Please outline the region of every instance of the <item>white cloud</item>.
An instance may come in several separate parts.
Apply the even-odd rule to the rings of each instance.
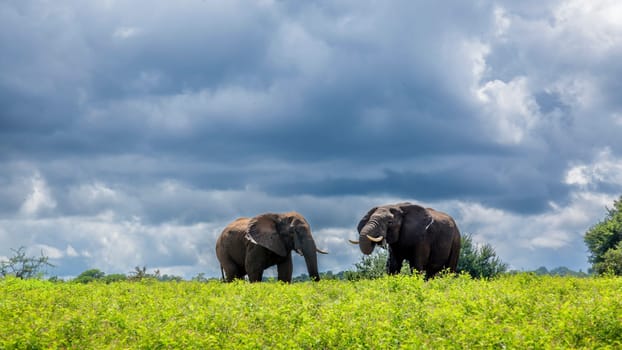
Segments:
[[[447,207],[449,212],[454,212],[459,227],[463,234],[472,234],[475,243],[486,243],[491,244],[501,259],[515,267],[533,269],[546,264],[542,263],[547,255],[552,255],[557,251],[561,251],[568,255],[573,252],[573,256],[566,257],[567,261],[556,263],[560,265],[572,266],[576,268],[584,268],[587,261],[587,254],[582,251],[577,252],[575,247],[583,247],[583,236],[589,227],[598,221],[605,213],[605,208],[612,203],[615,197],[611,195],[580,191],[571,194],[569,202],[563,206],[552,202],[549,210],[543,213],[528,215],[521,215],[471,202],[454,202],[437,204],[438,207]],[[530,256],[538,256],[539,261],[530,261]],[[581,260],[571,260],[578,255]]]
[[[473,81],[473,86],[480,82],[487,70],[486,58],[490,53],[490,46],[479,41],[470,40],[462,42],[460,51],[457,57],[460,60],[464,60],[470,67],[470,71]],[[465,71],[469,72],[468,67]]]
[[[495,30],[494,34],[498,37],[503,37],[506,33],[511,24],[511,20],[509,19],[505,10],[501,7],[497,7],[494,11],[494,16]]]
[[[599,184],[606,184],[620,186],[622,189],[622,158],[618,158],[613,155],[610,148],[605,148],[599,152],[594,161],[590,164],[581,164],[573,166],[568,170],[565,179],[565,183],[571,185],[577,185],[581,187],[588,187]]]
[[[480,86],[476,93],[478,99],[482,106],[484,114],[482,117],[484,123],[489,123],[491,127],[489,131],[492,137],[501,144],[518,144],[526,137],[529,132],[536,124],[538,116],[538,107],[529,89],[526,77],[517,77],[507,83],[500,80],[489,81]]]
[[[64,257],[65,255],[64,251],[52,246],[44,244],[37,244],[27,249],[27,254],[34,256],[40,256],[41,254],[51,259],[59,259]]]
[[[8,233],[21,232],[18,236],[0,237],[0,245],[9,247],[25,245],[24,242],[35,242],[45,240],[46,244],[39,243],[27,246],[28,254],[37,256],[42,252],[55,262],[59,270],[52,269],[48,272],[67,275],[67,270],[78,261],[83,265],[109,272],[127,273],[137,266],[145,265],[150,268],[178,265],[197,272],[203,271],[215,276],[218,272],[216,259],[213,253],[215,238],[221,228],[220,225],[205,223],[186,225],[171,222],[153,225],[145,224],[137,220],[112,220],[108,217],[82,217],[65,217],[42,219],[24,219],[0,220],[0,225],[7,228]]]
[[[77,251],[69,244],[68,243],[66,250],[65,249],[65,254],[69,257],[78,257],[79,255]]]
[[[123,100],[113,101],[104,106],[99,106],[88,111],[89,125],[114,125],[115,121],[122,125],[128,124],[141,127],[142,135],[157,134],[166,134],[174,136],[186,135],[206,127],[211,127],[220,123],[225,123],[231,126],[244,127],[253,123],[257,123],[257,117],[261,116],[264,123],[269,123],[271,118],[277,118],[282,117],[284,111],[297,100],[294,87],[276,84],[264,89],[239,86],[225,86],[212,89],[190,90],[179,91],[174,94],[148,97],[141,96]],[[158,81],[157,75],[149,74],[141,75],[138,82],[132,82],[132,86],[144,90],[156,85]]]
[[[140,212],[141,208],[144,204],[140,203],[139,199],[128,193],[126,193],[112,185],[101,180],[94,179],[84,184],[77,184],[69,188],[64,199],[65,206],[75,212],[75,214],[86,215],[97,215],[106,216],[123,215],[130,216]]]
[[[577,165],[568,170],[565,179],[565,184],[584,186],[589,184],[591,180],[589,176],[589,170],[588,166],[582,165]]]
[[[52,196],[45,180],[38,172],[30,178],[31,184],[31,191],[27,196],[21,207],[20,212],[30,216],[35,215],[45,210],[55,208],[57,204],[55,200]]]
[[[13,232],[24,232],[19,237],[22,242],[48,242],[33,246],[56,260],[56,264],[66,270],[70,261],[73,265],[77,259],[90,268],[98,268],[108,273],[129,272],[136,266],[146,265],[149,269],[160,269],[162,273],[180,275],[189,278],[203,271],[209,276],[216,276],[220,274],[214,251],[216,238],[225,225],[243,212],[255,214],[262,210],[274,211],[295,209],[308,216],[330,221],[332,216],[340,217],[339,223],[346,217],[351,226],[315,228],[314,221],[310,220],[317,246],[329,251],[329,255],[319,255],[320,270],[335,272],[349,268],[362,257],[358,247],[346,241],[356,238],[356,222],[365,211],[374,205],[404,201],[404,198],[353,197],[327,198],[304,196],[279,198],[260,192],[219,191],[213,192],[192,191],[182,184],[168,181],[155,190],[173,203],[189,194],[213,205],[215,216],[221,218],[189,224],[175,222],[151,223],[145,222],[139,217],[128,217],[127,213],[117,215],[110,211],[91,216],[0,220],[0,226],[6,232],[0,235],[0,243],[5,246],[20,246]],[[581,245],[582,236],[586,229],[604,214],[604,208],[614,199],[610,196],[588,192],[576,192],[566,206],[552,202],[548,211],[540,214],[522,215],[472,202],[456,201],[421,203],[447,212],[454,216],[463,234],[472,233],[476,243],[490,243],[504,262],[509,262],[513,267],[534,268],[547,263],[528,260],[529,254],[550,255],[550,251],[564,251],[571,246]],[[303,259],[295,258],[295,274],[306,273]],[[561,264],[576,268],[585,268],[586,258],[580,261],[566,261]],[[64,270],[59,275],[69,275]],[[205,207],[205,212],[213,210]]]
[[[318,264],[320,271],[329,271],[337,272],[353,268],[354,263],[360,261],[362,254],[358,246],[348,242],[348,239],[358,239],[357,231],[355,225],[351,228],[329,228],[318,230],[313,232],[317,247],[329,252],[327,255],[318,254]],[[296,269],[296,273],[308,273],[302,261]]]
[[[115,200],[118,196],[115,190],[114,190],[105,184],[101,182],[94,182],[94,183],[81,186],[78,190],[81,196],[83,201],[92,202],[103,200]]]
[[[563,38],[564,44],[571,49],[591,56],[595,55],[600,56],[611,50],[619,50],[622,40],[622,3],[616,0],[596,0],[592,1],[570,0],[561,3],[559,7],[554,10],[554,29],[560,38]]]
[[[550,231],[540,236],[532,238],[529,242],[532,247],[549,248],[555,249],[556,248],[560,248],[566,246],[570,243],[571,238],[567,232],[561,231]]]
[[[574,74],[561,76],[549,83],[547,88],[544,90],[557,94],[563,104],[572,108],[576,111],[585,111],[592,107],[597,103],[600,94],[599,91],[598,82],[591,76],[583,74]]]

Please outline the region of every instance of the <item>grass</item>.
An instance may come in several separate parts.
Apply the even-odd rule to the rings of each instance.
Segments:
[[[0,349],[74,348],[79,349],[127,348],[146,349],[192,348],[255,349],[384,349],[388,348],[425,349],[454,348],[519,349],[622,348],[622,278],[611,277],[593,278],[556,277],[519,274],[492,280],[473,280],[466,276],[438,278],[427,282],[418,277],[396,276],[373,280],[285,284],[278,283],[160,282],[155,281],[79,284],[8,278],[0,281]]]

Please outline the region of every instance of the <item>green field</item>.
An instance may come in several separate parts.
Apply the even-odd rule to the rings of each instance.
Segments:
[[[519,274],[488,281],[471,279],[465,276],[439,278],[426,282],[417,277],[399,276],[375,280],[306,282],[288,285],[279,283],[159,282],[155,281],[79,284],[8,278],[0,281],[0,349],[72,348],[80,349],[125,348],[156,349],[160,348],[303,349],[473,348],[514,349],[622,348],[622,278],[611,277],[593,278],[555,277]]]

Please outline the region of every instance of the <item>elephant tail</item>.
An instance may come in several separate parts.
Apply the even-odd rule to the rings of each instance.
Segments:
[[[458,261],[460,253],[461,243],[461,237],[459,233],[455,235],[453,240],[449,258],[449,262],[448,266],[451,272],[455,273],[457,270]]]
[[[223,266],[221,265],[220,264],[221,274],[221,281],[223,282],[227,281],[225,279]]]

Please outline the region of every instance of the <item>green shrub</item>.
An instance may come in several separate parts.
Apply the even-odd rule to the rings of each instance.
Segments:
[[[109,348],[148,349],[162,348],[287,349],[315,349],[456,348],[509,348],[513,349],[570,348],[621,348],[622,341],[622,278],[613,276],[594,278],[539,276],[532,274],[515,274],[488,280],[476,280],[467,275],[441,277],[425,282],[421,276],[387,276],[372,280],[347,281],[331,280],[290,284],[236,282],[232,283],[184,281],[180,282],[158,282],[153,279],[131,282],[80,284],[6,278],[0,281],[0,349],[72,348],[89,349]]]
[[[591,227],[585,234],[584,239],[590,253],[589,260],[592,264],[593,271],[597,274],[611,274],[622,275],[622,195],[618,200],[614,201],[614,205],[612,209],[607,209],[607,216],[600,222]]]

